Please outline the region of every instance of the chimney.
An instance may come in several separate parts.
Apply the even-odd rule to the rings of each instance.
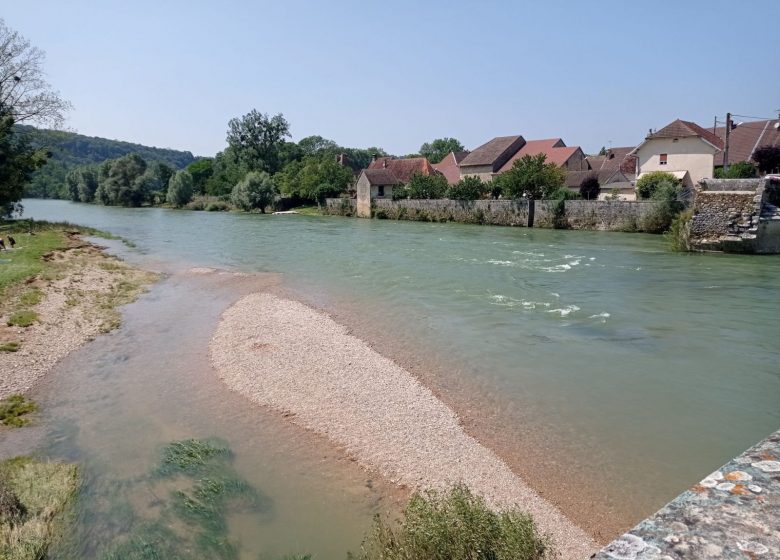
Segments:
[[[383,168],[387,168],[387,160],[386,157],[383,161]]]

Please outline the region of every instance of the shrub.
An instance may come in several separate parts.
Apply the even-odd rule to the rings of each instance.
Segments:
[[[644,220],[642,226],[643,230],[649,232],[660,233],[668,230],[674,219],[683,209],[683,203],[679,200],[680,192],[679,184],[668,181],[662,181],[656,185],[652,200],[658,203],[654,209]]]
[[[437,174],[427,176],[415,172],[406,188],[408,193],[409,198],[416,199],[442,199],[446,193],[448,186],[446,179],[443,175]]]
[[[538,199],[549,198],[550,193],[564,186],[566,173],[564,169],[553,163],[547,163],[545,153],[534,156],[527,155],[515,161],[511,169],[493,179],[493,187],[501,189],[503,194],[516,199],[527,197]]]
[[[644,199],[649,199],[653,198],[654,194],[660,185],[664,183],[670,183],[673,185],[679,185],[680,181],[675,176],[667,172],[657,171],[648,173],[639,179],[636,184],[636,191],[639,198]]]
[[[181,207],[187,204],[192,198],[194,189],[192,176],[186,171],[179,171],[169,179],[166,201],[176,207]]]
[[[588,200],[597,200],[601,190],[597,175],[593,174],[583,179],[579,186],[579,193],[582,198]]]
[[[724,179],[734,179],[753,178],[757,176],[757,167],[751,163],[746,161],[742,161],[729,166],[728,170],[724,172],[723,168],[717,168],[714,173],[715,178]]]
[[[447,192],[447,198],[454,200],[474,200],[481,199],[484,195],[487,189],[487,185],[478,177],[474,176],[469,176],[462,179],[455,184],[451,186]]]
[[[691,250],[690,237],[690,227],[693,213],[692,210],[688,210],[676,216],[672,221],[669,231],[665,234],[669,242],[672,251],[682,252]]]
[[[501,513],[490,509],[483,498],[473,495],[464,485],[457,485],[447,493],[441,494],[432,491],[414,494],[403,511],[403,518],[397,526],[383,522],[377,515],[371,530],[362,543],[361,552],[355,557],[361,560],[535,560],[554,557],[548,538],[539,535],[531,517],[515,508]]]
[[[253,209],[259,209],[261,213],[265,213],[265,207],[272,203],[277,193],[276,188],[269,174],[265,172],[249,172],[233,189],[231,195],[231,200],[234,205],[242,210],[249,211]]]
[[[752,158],[756,163],[760,172],[763,173],[770,173],[774,172],[780,168],[780,146],[762,146],[754,151]]]

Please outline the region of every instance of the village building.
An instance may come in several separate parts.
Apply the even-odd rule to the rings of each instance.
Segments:
[[[635,179],[636,169],[636,156],[631,153],[635,150],[635,146],[623,147],[609,148],[604,155],[588,156],[585,157],[589,169],[600,173],[606,171],[613,171],[618,170],[631,180]]]
[[[496,137],[472,151],[460,162],[460,174],[461,178],[472,176],[478,177],[484,181],[491,181],[495,175],[499,173],[504,164],[524,146],[526,140],[520,135]]]
[[[598,181],[601,188],[598,200],[606,200],[614,198],[621,200],[636,200],[635,187],[634,182],[624,173],[619,169],[605,169],[600,171],[592,170],[571,171],[566,174],[565,183],[566,187],[576,192],[579,192],[579,187],[586,178],[595,177]]]
[[[692,122],[677,119],[656,132],[650,132],[643,142],[630,153],[637,157],[637,181],[646,173],[657,171],[669,172],[682,181],[683,185],[689,188],[706,178],[712,178],[714,174],[714,156],[723,149],[723,141],[715,134]]]
[[[437,173],[426,157],[406,158],[380,157],[374,159],[368,166],[368,170],[377,170],[382,169],[390,171],[400,183],[407,184],[415,174],[427,176]]]
[[[772,119],[739,123],[730,131],[729,138],[728,165],[744,161],[752,161],[753,155],[757,149],[767,146],[780,147],[780,119]],[[722,167],[724,163],[725,151],[715,154],[714,163],[715,167]],[[725,143],[725,127],[717,127],[712,132]],[[780,172],[779,168],[774,172]]]
[[[500,168],[499,173],[507,171],[512,168],[515,162],[525,156],[537,156],[544,153],[546,163],[554,163],[559,166],[568,171],[579,171],[588,170],[588,166],[585,160],[585,155],[581,148],[577,146],[567,147],[561,138],[555,138],[551,139],[535,140],[528,141]]]
[[[460,165],[463,160],[469,153],[468,151],[459,151],[457,152],[451,152],[444,157],[441,162],[432,164],[432,167],[446,178],[449,185],[454,185],[461,179]]]

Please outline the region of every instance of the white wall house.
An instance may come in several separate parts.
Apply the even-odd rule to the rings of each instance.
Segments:
[[[683,180],[685,186],[691,187],[703,179],[714,177],[714,156],[722,150],[723,146],[721,139],[711,132],[694,123],[678,119],[655,133],[651,133],[632,153],[637,156],[637,179],[648,172],[661,171],[668,172]]]

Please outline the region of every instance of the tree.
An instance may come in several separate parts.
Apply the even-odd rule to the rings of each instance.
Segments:
[[[636,184],[636,190],[637,194],[640,199],[651,199],[662,184],[670,183],[673,185],[679,185],[680,181],[673,175],[671,173],[659,171],[650,172],[641,177]]]
[[[98,177],[97,170],[92,166],[80,166],[69,171],[65,178],[65,182],[68,192],[69,198],[76,202],[84,202],[88,203],[93,201],[98,185]]]
[[[448,184],[446,178],[441,174],[425,175],[415,173],[406,187],[406,192],[409,198],[416,199],[440,199],[444,197],[448,188]]]
[[[301,139],[298,143],[298,147],[300,148],[302,156],[311,156],[321,154],[324,152],[334,155],[341,149],[335,141],[323,138],[322,136],[314,135]]]
[[[231,119],[228,124],[227,140],[229,147],[233,149],[239,161],[250,171],[265,171],[269,173],[274,173],[279,170],[279,151],[280,145],[285,138],[290,136],[289,125],[281,113],[271,117],[254,109],[240,118]]]
[[[327,196],[335,196],[345,191],[354,179],[351,168],[345,167],[337,163],[335,159],[325,156],[320,157],[310,156],[299,162],[293,162],[287,165],[284,170],[277,174],[274,179],[282,192],[288,195],[297,196],[303,199],[315,201],[322,203]]]
[[[37,150],[31,147],[25,136],[16,132],[14,128],[14,119],[10,112],[0,108],[0,217],[8,217],[22,210],[18,202],[22,197],[25,185],[30,179],[34,171],[45,163],[47,155],[41,150]]]
[[[223,151],[218,153],[213,160],[211,177],[206,180],[206,191],[209,195],[218,196],[229,195],[232,191],[233,187],[246,175],[249,170],[247,166],[240,160],[236,152],[233,148],[229,147]]]
[[[752,158],[756,163],[760,172],[763,173],[772,173],[780,170],[780,146],[762,146],[754,151]]]
[[[104,205],[117,205],[135,207],[140,206],[149,200],[150,188],[150,176],[144,177],[147,167],[146,161],[137,154],[130,154],[120,158],[106,161],[100,168],[98,188],[96,192],[96,198]]]
[[[602,146],[598,153],[599,156],[606,156],[607,154],[607,150],[605,146]]]
[[[188,171],[184,170],[175,173],[171,178],[168,184],[167,195],[166,199],[168,203],[176,207],[181,207],[189,203],[193,195],[193,177]]]
[[[597,200],[601,190],[600,184],[596,174],[591,174],[583,179],[579,186],[579,193],[582,198],[588,200]]]
[[[478,176],[468,176],[463,178],[455,184],[451,186],[447,192],[447,198],[454,200],[476,200],[483,197],[487,190],[487,186]]]
[[[4,21],[0,18],[0,108],[5,108],[16,123],[31,122],[55,128],[61,126],[65,114],[71,107],[69,103],[63,100],[44,78],[43,65],[45,54],[17,32],[7,27]]]
[[[249,172],[233,189],[231,195],[231,200],[233,204],[243,210],[248,211],[255,209],[260,209],[261,213],[265,213],[265,207],[272,203],[277,193],[276,188],[269,174],[265,172]]]
[[[212,158],[202,158],[188,165],[186,169],[192,177],[193,181],[193,188],[194,192],[201,195],[205,194],[207,181],[210,179],[214,171]]]
[[[566,173],[564,169],[553,163],[546,163],[546,154],[539,154],[534,156],[526,155],[515,161],[511,169],[503,173],[494,179],[498,184],[504,194],[512,198],[529,197],[535,199],[543,199],[548,197],[550,193],[564,186]]]
[[[753,178],[757,176],[757,169],[755,165],[746,161],[743,161],[730,165],[726,171],[722,168],[716,168],[714,174],[715,178],[722,179],[732,179]]]
[[[442,138],[436,139],[429,143],[424,143],[420,148],[419,152],[422,157],[427,157],[430,163],[439,163],[451,152],[463,151],[465,149],[462,143],[458,139],[446,137]]]

